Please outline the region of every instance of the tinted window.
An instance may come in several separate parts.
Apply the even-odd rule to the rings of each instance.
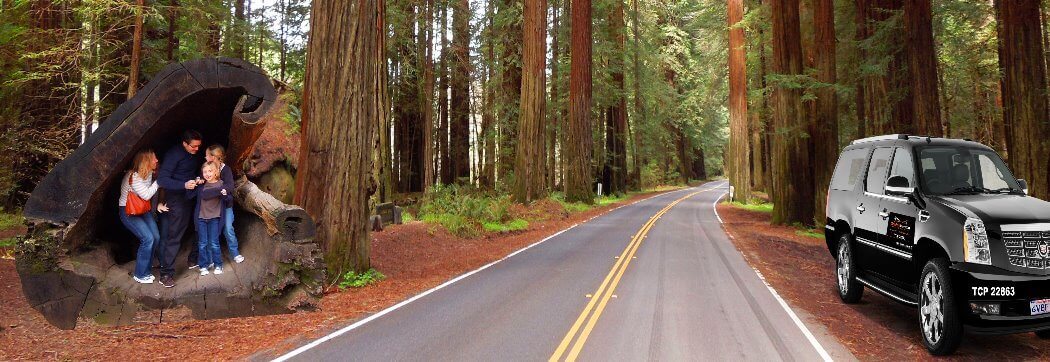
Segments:
[[[952,194],[1021,192],[1018,184],[1001,158],[994,152],[982,149],[974,149],[963,147],[944,147],[923,147],[919,153],[920,164],[922,168],[922,188],[928,193],[937,195]]]
[[[897,176],[903,176],[909,180],[909,187],[914,187],[916,184],[914,167],[914,163],[910,153],[904,148],[895,148],[890,175],[890,177]]]
[[[854,190],[858,182],[862,177],[869,149],[854,149],[843,152],[840,156],[831,181],[831,188],[837,190],[850,191]]]
[[[890,159],[894,150],[893,148],[877,148],[873,153],[871,161],[869,164],[866,181],[866,191],[877,194],[884,194],[884,185],[887,178],[887,174],[890,164]]]

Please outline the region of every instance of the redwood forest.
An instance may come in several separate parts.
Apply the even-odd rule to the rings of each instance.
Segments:
[[[630,301],[630,287],[612,294],[631,262],[640,269],[657,260],[703,262],[698,268],[734,269],[732,288],[762,286],[766,279],[741,282],[739,275],[761,270],[771,276],[766,304],[784,307],[783,325],[799,325],[821,354],[794,358],[832,360],[789,308],[808,296],[833,279],[814,281],[831,261],[824,244],[829,186],[840,152],[856,139],[893,134],[973,140],[993,148],[1035,199],[1050,199],[1050,0],[0,0],[0,340],[13,335],[11,346],[74,340],[76,346],[120,345],[129,350],[108,355],[98,349],[57,347],[54,357],[28,347],[0,347],[0,360],[133,358],[160,338],[188,349],[201,340],[229,333],[237,344],[201,347],[217,359],[280,357],[288,346],[390,306],[372,319],[469,276],[530,248],[536,254],[579,247],[529,264],[531,285],[495,283],[473,291],[530,290],[557,301],[572,300],[548,291],[572,290],[587,306],[551,306],[575,321],[561,344],[550,360],[575,359],[606,304]],[[834,336],[846,342],[832,357],[915,359],[911,347],[887,352],[883,339]],[[554,284],[596,271],[573,268],[614,265],[596,291]],[[199,320],[257,318],[222,322],[213,336],[189,333],[212,328]],[[665,285],[665,268],[640,274],[657,278],[633,289]],[[173,181],[173,164],[199,174]],[[782,257],[801,267],[777,272],[785,263],[762,261]],[[651,229],[650,253],[634,257]],[[56,339],[45,325],[76,331]],[[1037,347],[1023,359],[1048,358]],[[118,326],[147,322],[153,331]],[[627,241],[624,251],[601,249]],[[131,201],[146,209],[132,216]]]

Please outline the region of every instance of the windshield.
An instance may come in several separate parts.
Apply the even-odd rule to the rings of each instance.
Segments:
[[[921,186],[924,192],[934,195],[968,194],[987,193],[1009,193],[1024,194],[1018,183],[1000,157],[993,151],[972,148],[939,146],[921,148],[919,152],[919,161],[921,173]]]

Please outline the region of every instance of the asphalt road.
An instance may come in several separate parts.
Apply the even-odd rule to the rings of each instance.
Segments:
[[[726,182],[717,181],[694,188],[672,192],[625,206],[578,225],[521,252],[379,316],[312,343],[281,357],[293,360],[356,361],[446,360],[465,361],[516,360],[698,360],[820,360],[827,357],[822,345],[829,343],[807,335],[733,246],[721,227],[712,206],[726,191]]]

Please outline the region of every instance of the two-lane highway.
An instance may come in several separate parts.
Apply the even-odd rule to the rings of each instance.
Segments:
[[[719,181],[654,197],[620,208],[569,229],[491,265],[301,347],[279,358],[299,360],[613,360],[826,360],[830,356],[805,327],[759,278],[729,241],[712,206],[727,190],[725,181]]]

